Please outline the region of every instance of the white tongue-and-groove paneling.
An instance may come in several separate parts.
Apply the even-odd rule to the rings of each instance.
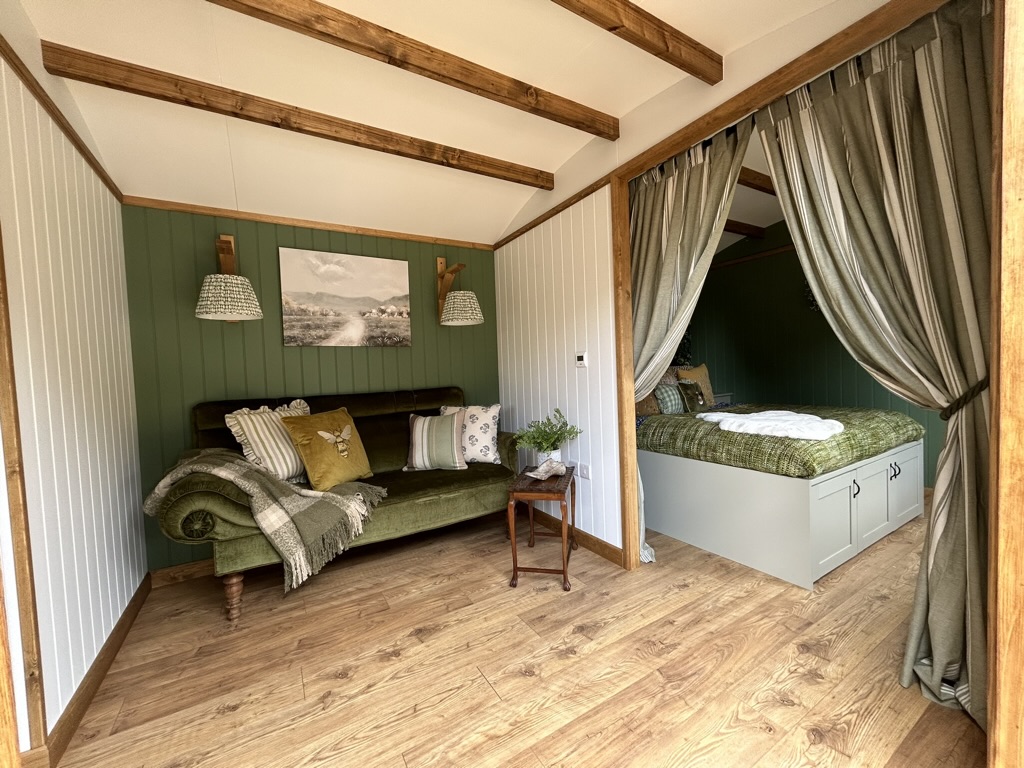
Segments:
[[[499,249],[495,255],[502,429],[514,431],[561,408],[571,422],[585,430],[562,451],[565,462],[590,466],[590,479],[577,478],[577,527],[614,546],[621,547],[621,520],[617,388],[613,294],[610,189],[605,187]],[[587,352],[587,368],[576,368],[575,353]],[[536,463],[531,451],[520,451],[520,464]],[[557,516],[557,505],[549,505],[549,511]]]
[[[52,730],[146,573],[141,513],[135,402],[131,363],[120,205],[6,63],[0,60],[0,221],[10,309],[11,331],[40,638],[47,727]]]

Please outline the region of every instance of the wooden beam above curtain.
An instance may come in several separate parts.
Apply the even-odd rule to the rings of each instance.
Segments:
[[[79,50],[42,40],[43,64],[50,74],[174,103],[312,136],[548,190],[555,186],[552,173],[347,120],[223,87]]]
[[[490,69],[314,0],[208,0],[215,4],[276,25],[497,102],[613,141],[619,137],[619,122],[617,118]]]
[[[555,3],[628,42],[711,85],[717,84],[723,77],[723,63],[722,56],[628,0],[551,0]]]
[[[724,231],[726,232],[756,239],[763,239],[765,235],[765,229],[759,226],[732,219],[728,219],[725,224]]]
[[[772,195],[776,194],[773,183],[769,175],[748,167],[742,167],[738,181],[738,184],[757,191]]]

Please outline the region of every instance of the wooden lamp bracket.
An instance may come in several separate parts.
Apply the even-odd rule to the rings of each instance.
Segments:
[[[467,267],[462,263],[458,263],[449,268],[445,257],[439,257],[436,259],[437,269],[438,307],[438,314],[439,322],[442,316],[446,297],[450,290],[454,281],[455,274]]]
[[[216,247],[219,263],[219,273],[232,275],[237,274],[237,262],[235,252],[235,239],[233,235],[218,235],[216,243]]]

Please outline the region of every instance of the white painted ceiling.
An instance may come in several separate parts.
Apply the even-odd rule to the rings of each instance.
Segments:
[[[882,4],[881,0],[638,0],[640,6],[725,56],[725,80],[711,87],[604,31],[547,0],[328,0],[329,5],[620,118],[622,137],[613,143],[199,0],[19,0],[39,38],[301,106],[359,122],[554,172],[556,189],[549,192],[75,82],[61,85],[44,73],[39,77],[49,89],[67,89],[104,166],[126,195],[485,243],[494,241]],[[771,196],[740,188],[732,217],[762,226],[782,217]],[[766,171],[755,148],[746,164]],[[36,71],[40,53],[26,57]]]

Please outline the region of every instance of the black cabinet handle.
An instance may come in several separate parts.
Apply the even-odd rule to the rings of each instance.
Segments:
[[[857,498],[860,492],[860,487],[856,480],[854,480],[853,483],[855,489],[854,491],[853,498]]]
[[[898,477],[902,472],[902,470],[898,463],[894,463],[895,465],[896,473],[893,477]]]
[[[890,466],[891,473],[888,478],[891,482],[896,476],[896,471],[894,463],[890,463],[889,468]]]

